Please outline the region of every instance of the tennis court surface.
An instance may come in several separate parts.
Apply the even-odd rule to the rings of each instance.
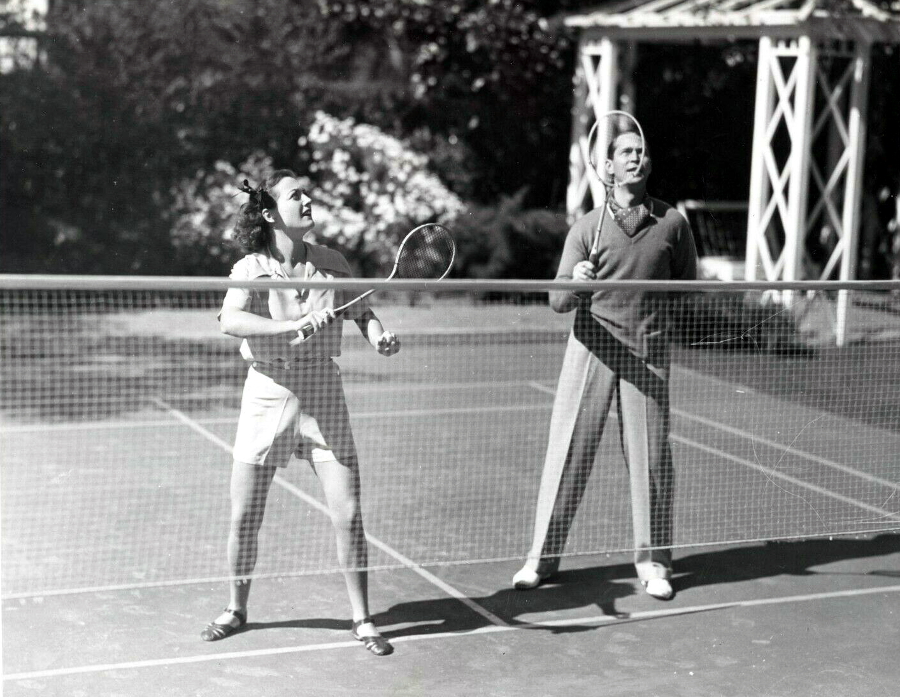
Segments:
[[[676,471],[674,600],[664,603],[645,595],[634,576],[628,483],[613,412],[567,545],[560,573],[535,591],[514,591],[509,583],[528,550],[553,398],[571,319],[514,294],[459,292],[446,297],[385,295],[375,310],[404,343],[397,357],[381,358],[346,324],[341,369],[362,467],[364,516],[370,544],[370,595],[374,620],[397,649],[391,657],[375,658],[350,637],[349,608],[320,487],[306,462],[296,461],[276,476],[263,527],[247,627],[222,642],[202,643],[198,633],[226,604],[230,457],[245,370],[236,341],[219,334],[215,320],[223,289],[173,290],[156,281],[147,288],[96,289],[4,288],[0,316],[3,689],[6,695],[382,694],[387,695],[891,695],[900,681],[898,611],[900,592],[900,337],[897,313],[879,296],[854,295],[850,344],[837,349],[810,328],[828,322],[829,298],[804,294],[790,307],[760,304],[719,288],[684,301],[672,369],[672,445]]]

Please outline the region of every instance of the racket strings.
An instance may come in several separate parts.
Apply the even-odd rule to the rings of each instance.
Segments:
[[[643,167],[643,159],[646,155],[643,131],[639,123],[631,114],[621,111],[611,111],[600,116],[595,122],[588,135],[588,159],[591,167],[604,188],[603,199],[596,202],[603,208],[595,230],[588,258],[592,264],[597,265],[599,256],[600,235],[614,187],[623,183],[616,180],[613,173],[607,170],[607,161],[612,159],[612,148],[619,136],[630,133],[638,137],[638,147],[640,151],[641,163],[639,167]]]
[[[621,135],[628,133],[633,133],[639,137],[642,156],[644,152],[644,140],[642,130],[634,117],[624,112],[611,112],[602,116],[596,121],[589,134],[588,152],[589,163],[598,177],[608,189],[614,185],[613,175],[606,170],[605,163],[610,157],[610,148],[613,142]]]
[[[455,255],[455,245],[448,230],[440,225],[426,225],[416,230],[405,239],[397,256],[396,276],[401,279],[439,279],[444,277],[449,270]]]

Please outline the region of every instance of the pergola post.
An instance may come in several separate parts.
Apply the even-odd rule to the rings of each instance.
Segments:
[[[756,280],[758,265],[767,280],[799,280],[803,276],[810,167],[813,112],[818,54],[809,36],[775,45],[769,37],[762,37],[760,43],[748,217],[748,239],[746,261],[746,275],[749,280]],[[789,150],[785,156],[777,151],[777,135],[786,134]],[[783,243],[779,249],[778,230],[783,231]]]
[[[850,280],[855,277],[857,265],[861,203],[865,152],[865,135],[870,69],[871,44],[860,42],[856,44],[853,62],[853,83],[850,99],[848,131],[848,147],[850,154],[845,183],[843,215],[843,236],[839,242],[845,244],[841,261],[840,280]],[[847,336],[847,315],[849,307],[849,297],[847,291],[839,291],[838,296],[836,324],[836,342],[839,347],[845,344]]]
[[[870,45],[860,41],[852,53],[833,45],[818,45],[806,36],[788,44],[775,45],[769,37],[762,37],[760,45],[747,233],[746,278],[755,281],[761,270],[764,280],[828,280],[838,267],[840,280],[855,279],[858,248],[859,215],[861,200]],[[835,242],[828,259],[818,268],[807,251],[807,238],[818,231],[828,230],[829,234],[823,243]],[[848,294],[839,292],[835,323],[836,343],[845,343]],[[846,60],[851,58],[835,78],[821,67],[824,57],[836,63]],[[785,304],[791,303],[790,291],[780,295]],[[817,163],[814,151],[825,154]],[[787,136],[777,143],[778,135]]]
[[[812,132],[818,51],[808,36],[801,36],[794,46],[786,47],[787,54],[796,53],[795,71],[797,76],[792,119],[787,123],[790,134],[791,150],[787,165],[791,168],[788,198],[788,216],[784,222],[785,236],[783,280],[803,280],[805,275],[807,218],[809,202],[808,197],[810,175]],[[791,300],[791,292],[787,291],[785,300],[788,305]]]
[[[587,139],[592,123],[603,113],[617,108],[619,73],[619,46],[605,36],[598,40],[583,38],[579,45],[576,78],[576,97],[573,109],[573,134],[570,152],[570,178],[567,193],[567,214],[571,221],[595,207],[604,197],[603,185],[590,168]]]
[[[772,185],[767,172],[766,151],[768,144],[768,125],[774,110],[774,84],[769,66],[774,59],[772,49],[772,39],[764,35],[759,42],[751,168],[749,197],[748,202],[748,222],[745,271],[746,280],[757,280],[758,271],[762,271],[764,277],[768,278],[774,275],[773,263],[766,242],[765,236],[768,225],[767,211],[772,194],[780,195],[780,191],[772,192]]]

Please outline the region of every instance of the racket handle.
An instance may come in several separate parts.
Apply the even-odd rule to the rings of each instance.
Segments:
[[[301,326],[297,331],[299,336],[304,340],[312,336],[316,332],[312,324],[307,323]],[[347,308],[354,303],[351,302],[334,310],[334,319],[338,318],[345,312]]]
[[[595,250],[590,252],[589,259],[590,263],[594,266],[596,266],[599,260],[599,252]]]
[[[310,324],[306,324],[301,326],[298,330],[298,334],[304,339],[308,338],[314,334],[314,327]]]

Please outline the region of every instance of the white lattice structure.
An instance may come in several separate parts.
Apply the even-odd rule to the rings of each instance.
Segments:
[[[586,136],[596,114],[615,108],[628,109],[636,96],[621,55],[632,57],[636,43],[758,39],[759,57],[748,214],[746,273],[747,280],[851,280],[855,277],[869,77],[869,58],[873,41],[900,43],[900,7],[890,12],[866,0],[633,0],[566,19],[567,25],[580,31],[567,209],[572,218],[595,206],[602,193],[587,164]],[[812,260],[807,242],[818,238],[828,240],[826,260]],[[838,344],[844,342],[845,298],[839,298],[836,332]]]
[[[46,19],[50,0],[4,0],[0,9],[10,23],[0,36],[0,74],[10,72],[18,66],[34,64],[40,54],[37,37],[46,30]]]

